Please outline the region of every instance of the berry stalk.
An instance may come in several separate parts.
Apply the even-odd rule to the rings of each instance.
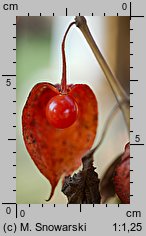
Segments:
[[[62,65],[63,63],[62,73],[61,88],[61,94],[67,94],[67,87],[66,72],[66,63],[65,48],[65,43],[66,37],[68,33],[68,32],[70,29],[75,23],[76,22],[72,22],[68,27],[65,33],[62,43]]]

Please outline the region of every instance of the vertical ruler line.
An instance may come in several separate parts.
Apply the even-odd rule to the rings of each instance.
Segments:
[[[80,213],[82,210],[82,204],[80,204]]]
[[[131,21],[132,10],[131,1],[130,4],[130,19]]]
[[[18,217],[18,207],[16,202],[16,220]]]

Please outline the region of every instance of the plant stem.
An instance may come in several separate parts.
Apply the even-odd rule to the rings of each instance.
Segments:
[[[129,98],[121,86],[119,82],[114,76],[106,61],[101,53],[92,36],[86,21],[85,17],[81,16],[79,16],[75,18],[76,24],[76,25],[81,31],[89,45],[97,61],[100,65],[106,77],[111,88],[119,106],[123,114],[124,119],[126,123],[128,130],[128,134],[129,132],[130,127],[129,108],[129,103],[126,103],[125,106],[121,106],[120,104],[120,100],[125,100],[126,98],[128,102]]]

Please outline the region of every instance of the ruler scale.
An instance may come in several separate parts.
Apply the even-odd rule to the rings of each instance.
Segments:
[[[85,5],[83,1],[70,3],[62,3],[60,9],[56,0],[52,4],[45,1],[37,3],[34,1],[15,1],[11,3],[3,0],[0,4],[1,39],[0,50],[1,51],[0,60],[1,65],[0,72],[1,76],[0,87],[1,125],[0,123],[1,162],[0,173],[1,185],[0,208],[0,229],[1,235],[19,235],[23,234],[30,235],[34,235],[39,232],[41,236],[50,233],[59,234],[64,235],[65,224],[69,235],[75,233],[79,236],[81,232],[86,235],[98,233],[105,235],[109,234],[114,235],[146,235],[146,213],[144,201],[146,192],[144,181],[146,176],[144,156],[145,149],[146,131],[145,120],[146,116],[145,107],[145,93],[146,83],[145,78],[146,74],[145,69],[145,56],[146,48],[145,44],[146,30],[145,24],[146,20],[144,9],[145,9],[145,1],[127,1],[119,2],[113,0],[107,3],[107,1],[97,2],[91,1]],[[131,201],[130,205],[116,204],[96,204],[86,205],[81,204],[77,205],[63,204],[17,204],[16,201],[16,109],[16,48],[16,16],[60,16],[58,15],[71,16],[69,15],[106,16],[130,16],[130,97],[130,112],[131,110],[130,122],[131,126],[130,131],[131,150],[130,157],[131,162],[130,171]]]

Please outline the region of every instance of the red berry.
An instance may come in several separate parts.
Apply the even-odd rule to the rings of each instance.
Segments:
[[[72,97],[68,95],[64,95],[60,94],[61,95],[58,95],[49,100],[49,101],[46,107],[46,116],[50,124],[54,126],[56,128],[62,129],[66,128],[70,126],[76,121],[77,117],[78,109],[77,105],[75,101]]]
[[[113,182],[114,180],[115,191],[119,198],[120,198],[121,202],[125,204],[129,204],[130,202],[130,144],[128,143],[125,147],[125,151],[122,157],[120,164],[116,167]]]

